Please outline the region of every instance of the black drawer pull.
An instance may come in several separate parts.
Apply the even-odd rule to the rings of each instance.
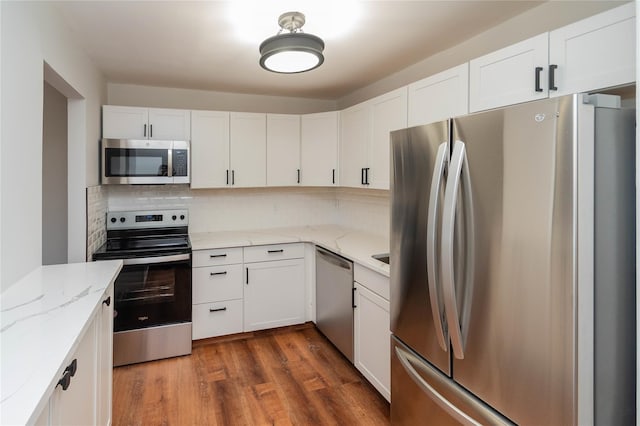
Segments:
[[[225,257],[228,255],[226,254],[218,254],[216,255],[210,255],[210,258],[220,258]]]
[[[266,252],[271,253],[283,253],[284,251],[283,249],[279,249],[277,250],[269,250]]]
[[[111,302],[111,298],[110,295],[107,299],[103,300],[103,302],[102,303],[108,307],[109,307]]]
[[[225,311],[228,309],[225,307],[221,308],[217,308],[213,309],[211,308],[210,307],[209,312],[214,312]]]
[[[212,272],[211,271],[210,276],[227,275],[227,271],[222,271],[224,272]]]

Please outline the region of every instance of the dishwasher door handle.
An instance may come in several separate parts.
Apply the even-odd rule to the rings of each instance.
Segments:
[[[333,253],[320,248],[316,248],[316,253],[322,256],[324,260],[334,265],[347,270],[352,270],[352,263],[343,259],[337,255]]]

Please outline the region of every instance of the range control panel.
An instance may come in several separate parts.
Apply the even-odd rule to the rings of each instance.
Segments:
[[[165,227],[184,226],[188,226],[188,210],[162,210],[158,211],[134,211],[108,212],[106,218],[106,226],[108,230],[121,229],[159,228]]]

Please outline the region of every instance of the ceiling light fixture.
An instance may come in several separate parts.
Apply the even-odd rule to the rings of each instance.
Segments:
[[[280,29],[277,35],[268,38],[262,42],[259,48],[261,57],[259,63],[266,70],[279,73],[299,73],[311,70],[320,66],[324,61],[323,51],[325,46],[323,40],[316,36],[302,32],[302,27],[305,23],[305,15],[299,12],[288,12],[281,15],[278,19]],[[290,31],[283,34],[285,30]]]

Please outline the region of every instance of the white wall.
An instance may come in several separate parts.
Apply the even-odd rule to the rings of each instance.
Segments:
[[[201,90],[169,88],[124,84],[108,83],[108,104],[113,105],[187,109],[231,111],[244,112],[260,112],[302,114],[337,110],[336,101],[275,96],[242,94]]]
[[[100,105],[106,101],[106,85],[102,75],[75,42],[52,5],[45,2],[15,2],[1,1],[1,37],[1,135],[0,224],[2,230],[0,256],[0,289],[4,290],[33,269],[41,265],[42,257],[42,132],[44,61],[83,97],[69,104],[69,146],[69,261],[84,261],[86,227],[85,220],[85,187],[98,181],[98,143],[100,131]]]

